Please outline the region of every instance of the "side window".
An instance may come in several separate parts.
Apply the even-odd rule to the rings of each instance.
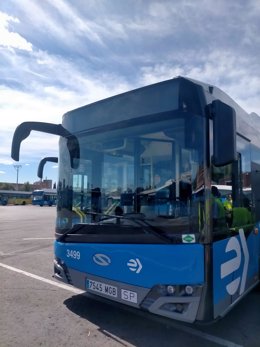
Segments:
[[[232,197],[232,164],[219,167],[212,166],[212,180],[211,193],[212,211],[213,227],[213,231],[226,231],[232,224],[232,208],[233,204]]]
[[[242,227],[246,230],[247,228],[251,228],[254,218],[254,213],[251,182],[251,147],[250,142],[237,134],[237,160],[231,164],[219,167],[212,167],[212,207],[213,231],[221,231],[229,229],[237,231]]]
[[[238,141],[237,140],[238,160],[238,167],[235,169],[238,169],[238,175],[237,179],[238,189],[238,197],[237,195],[238,200],[236,204],[238,206],[249,208],[252,203],[251,188],[251,155],[250,142],[237,135]]]
[[[217,167],[212,164],[211,171],[211,210],[213,229],[214,232],[218,231],[223,232],[227,235],[228,228],[230,228],[232,223],[232,164]],[[212,158],[213,152],[213,126],[211,121],[210,124],[210,137],[211,141],[210,146],[210,155]]]
[[[251,146],[252,152],[251,175],[252,195],[252,210],[256,221],[260,221],[260,148],[254,145]]]
[[[237,138],[237,143],[238,159],[233,165],[232,175],[233,175],[232,197],[233,201],[232,222],[232,228],[238,229],[241,227],[245,228],[250,227],[253,222],[252,196],[251,177],[251,146],[249,141],[245,139],[238,135]]]

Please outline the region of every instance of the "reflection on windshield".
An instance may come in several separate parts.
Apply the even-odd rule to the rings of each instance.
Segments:
[[[68,227],[68,219],[72,225],[78,223],[100,223],[101,214],[115,216],[142,215],[153,226],[163,226],[171,233],[177,230],[183,232],[198,232],[201,227],[199,219],[200,214],[199,210],[203,208],[203,190],[204,184],[202,155],[203,151],[203,118],[186,114],[184,118],[180,118],[148,124],[119,129],[105,133],[78,137],[81,148],[81,157],[78,169],[72,169],[66,164],[68,160],[65,145],[62,154],[59,190],[60,202],[58,208],[60,215],[70,216],[62,219],[59,227]]]

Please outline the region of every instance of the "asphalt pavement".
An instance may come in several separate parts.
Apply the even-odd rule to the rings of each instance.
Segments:
[[[128,346],[145,347],[175,347],[196,346],[260,347],[260,291],[253,291],[245,298],[223,319],[211,325],[204,326],[183,324],[179,322],[165,320],[161,321],[158,317],[148,315],[135,310],[126,310],[117,305],[108,304],[86,295],[81,291],[70,286],[64,285],[52,278],[53,268],[53,247],[56,209],[52,207],[26,206],[0,206],[0,347],[32,347],[36,346],[93,347],[98,346],[117,347]]]

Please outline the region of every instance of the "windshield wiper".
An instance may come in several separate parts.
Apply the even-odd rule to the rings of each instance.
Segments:
[[[162,234],[162,230],[159,228],[149,223],[146,218],[140,218],[126,217],[122,216],[122,219],[128,219],[133,221],[138,225],[148,234],[152,234],[158,238],[159,238],[167,243],[173,243],[173,239],[167,235],[166,234]]]
[[[99,222],[110,219],[116,219],[116,225],[120,225],[121,220],[128,220],[133,222],[137,225],[140,226],[143,231],[147,234],[151,234],[162,240],[167,243],[174,243],[173,239],[165,234],[162,234],[162,230],[161,229],[150,224],[147,220],[142,214],[138,213],[130,213],[132,214],[128,216],[122,215],[111,215],[103,213],[100,213],[92,211],[88,211],[85,213],[90,215],[104,217],[106,218],[100,220]],[[66,237],[68,235],[77,233],[79,231],[87,225],[85,224],[75,224],[72,229],[68,230],[57,239],[57,241],[63,241]]]
[[[64,240],[65,239],[67,235],[71,234],[75,234],[76,233],[85,227],[86,224],[75,224],[72,228],[68,230],[55,240],[59,242],[60,242]]]

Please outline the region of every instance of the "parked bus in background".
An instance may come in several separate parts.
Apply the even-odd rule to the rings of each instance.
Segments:
[[[5,206],[7,205],[8,201],[8,194],[7,196],[6,191],[0,191],[0,205]]]
[[[46,206],[51,206],[56,205],[57,194],[57,190],[55,189],[42,189],[40,190],[34,190],[32,193],[32,198],[33,196],[32,203],[33,205]]]
[[[25,122],[18,126],[14,134],[12,148],[12,159],[19,160],[20,143],[34,130],[59,135],[59,179],[57,187],[57,214],[54,269],[56,279],[80,288],[92,294],[154,314],[190,323],[212,321],[222,317],[252,289],[259,283],[260,277],[260,127],[250,126],[250,116],[244,111],[226,94],[216,87],[186,78],[179,77],[118,95],[71,111],[63,116],[62,125],[36,122]],[[232,206],[231,219],[216,215],[212,193],[212,184],[219,186],[227,184],[231,187]],[[245,203],[243,196],[244,189],[250,189],[250,203]]]
[[[25,205],[32,204],[32,192],[24,191],[18,191],[4,190],[0,190],[0,205]]]

